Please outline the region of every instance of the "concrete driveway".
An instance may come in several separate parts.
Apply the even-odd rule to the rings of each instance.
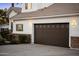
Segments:
[[[75,50],[68,48],[61,47],[51,46],[46,45],[34,44],[19,44],[17,45],[1,45],[0,48],[0,56],[78,56],[79,54],[79,50]]]

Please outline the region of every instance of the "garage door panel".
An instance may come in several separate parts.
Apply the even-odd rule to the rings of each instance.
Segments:
[[[35,38],[35,43],[44,44],[51,45],[62,46],[67,47],[70,45],[68,44],[69,42],[68,38],[69,40],[69,24],[67,23],[55,23],[53,24],[35,24],[34,27],[35,32],[34,30]]]

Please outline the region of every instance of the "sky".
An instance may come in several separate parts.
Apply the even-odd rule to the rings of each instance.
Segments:
[[[0,9],[4,9],[7,8],[7,9],[11,7],[11,3],[0,3]],[[21,3],[17,3],[16,2],[15,7],[21,7]]]

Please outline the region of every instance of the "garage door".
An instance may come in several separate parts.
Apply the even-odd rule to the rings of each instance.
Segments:
[[[54,23],[52,24],[34,24],[34,40],[35,38],[34,42],[38,44],[42,44],[51,45],[65,47],[69,47],[69,23]]]

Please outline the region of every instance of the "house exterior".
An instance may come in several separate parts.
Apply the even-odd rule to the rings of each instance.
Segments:
[[[51,3],[46,4],[42,3],[26,3],[21,6],[23,6],[22,9],[21,13],[18,14],[10,18],[10,22],[14,23],[13,24],[13,32],[11,33],[16,34],[25,34],[23,35],[30,34],[31,36],[31,43],[34,44],[34,43],[41,44],[51,45],[58,46],[66,47],[75,48],[79,48],[79,5],[78,3],[72,4],[74,3],[62,3],[64,4],[60,3],[61,4],[57,3],[53,4],[54,3],[49,4]],[[11,25],[9,22],[10,26],[11,28]]]
[[[8,10],[6,14],[9,16],[6,16],[10,19],[12,17],[20,13],[21,13],[21,8],[19,7],[13,7],[11,6]],[[12,21],[9,20],[9,29],[10,31],[12,26],[13,27],[12,25],[11,27]]]
[[[10,18],[20,13],[21,13],[21,8],[12,6],[7,10],[5,8],[6,13],[6,17],[9,18]],[[0,27],[0,33],[2,31],[9,30],[7,29],[11,30],[11,27],[10,26],[12,25],[8,24],[12,22],[10,22],[8,23],[8,22],[4,24],[1,24]]]

